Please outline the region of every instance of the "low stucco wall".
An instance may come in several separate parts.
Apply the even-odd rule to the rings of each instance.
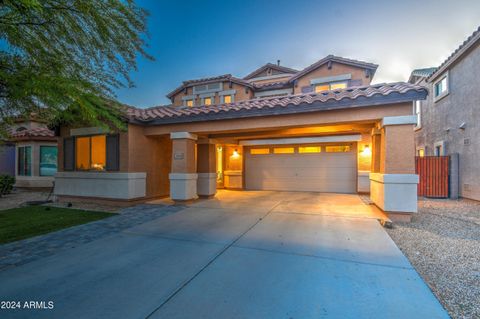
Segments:
[[[55,177],[55,195],[93,197],[130,200],[142,198],[146,196],[146,173],[122,173],[100,172],[58,172]]]
[[[392,174],[370,173],[370,198],[378,207],[387,212],[416,213],[417,211],[417,186],[419,179],[417,174]]]
[[[54,180],[54,176],[18,176],[17,174],[16,179],[15,187],[26,188],[49,188],[53,187]]]

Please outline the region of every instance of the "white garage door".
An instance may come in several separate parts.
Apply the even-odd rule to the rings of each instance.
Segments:
[[[245,183],[246,189],[253,190],[305,191],[347,193],[356,193],[357,171],[356,142],[346,144],[278,146],[258,146],[245,149]]]

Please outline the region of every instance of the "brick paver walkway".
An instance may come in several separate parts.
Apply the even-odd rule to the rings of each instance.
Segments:
[[[75,247],[119,232],[120,231],[151,221],[176,212],[177,212],[185,207],[179,206],[145,205],[137,205],[137,206],[125,208],[116,216],[111,217],[98,221],[76,226],[47,234],[34,237],[2,245],[0,245],[0,271],[4,269],[24,264],[40,258],[52,255],[61,251]]]

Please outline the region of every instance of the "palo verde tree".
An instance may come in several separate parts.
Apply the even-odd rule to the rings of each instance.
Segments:
[[[2,124],[11,116],[24,116],[35,112],[51,123],[83,123],[91,125],[107,125],[121,128],[122,122],[119,116],[120,105],[115,101],[114,88],[134,86],[128,72],[137,69],[136,59],[139,55],[151,59],[145,51],[146,25],[147,12],[138,6],[131,0],[0,0],[0,119]]]

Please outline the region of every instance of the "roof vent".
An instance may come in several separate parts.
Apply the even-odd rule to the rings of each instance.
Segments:
[[[277,60],[277,66],[280,66],[280,60]]]

